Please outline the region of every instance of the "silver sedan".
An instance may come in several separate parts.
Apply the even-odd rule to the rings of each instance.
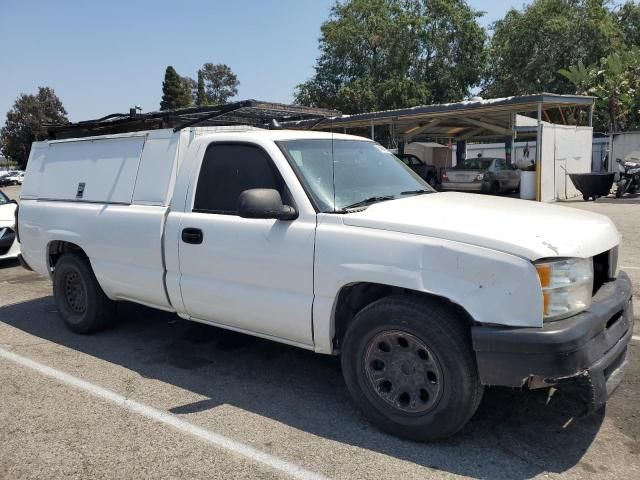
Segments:
[[[509,166],[505,159],[495,158],[484,158],[480,157],[466,159],[454,167],[447,169],[442,176],[442,189],[456,191],[470,191],[497,194],[504,192],[518,190],[520,186],[520,172],[515,165]]]

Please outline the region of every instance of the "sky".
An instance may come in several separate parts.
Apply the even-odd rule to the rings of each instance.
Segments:
[[[256,99],[286,103],[291,101],[295,86],[311,77],[318,50],[319,27],[326,19],[335,0],[155,0],[61,1],[0,0],[0,126],[4,124],[5,116],[20,93],[36,93],[38,85],[52,87],[63,103],[72,121],[96,118],[110,113],[127,111],[130,106],[140,105],[144,111],[158,110],[161,96],[161,86],[166,66],[171,65],[182,75],[196,77],[198,69],[207,62],[228,64],[241,81],[237,99]],[[486,12],[479,22],[486,26],[500,18],[512,7],[521,8],[525,0],[468,0],[474,9]]]

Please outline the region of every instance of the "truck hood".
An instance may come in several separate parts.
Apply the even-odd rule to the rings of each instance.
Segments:
[[[15,220],[14,217],[14,213],[16,205],[12,203],[8,204],[0,205],[0,227],[5,227],[7,222],[13,224]]]
[[[614,247],[619,243],[620,237],[616,228],[608,217],[568,207],[538,203],[523,200],[453,192],[420,195],[373,204],[363,211],[344,215],[343,220],[346,225],[378,229],[439,238],[480,246],[513,254],[532,260],[549,257],[590,257]]]

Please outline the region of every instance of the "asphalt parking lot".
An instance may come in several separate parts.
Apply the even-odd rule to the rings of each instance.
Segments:
[[[623,383],[604,409],[587,418],[574,418],[572,401],[561,394],[550,397],[546,391],[528,392],[498,388],[488,389],[476,415],[460,434],[445,442],[430,444],[410,443],[379,432],[368,423],[350,401],[336,359],[199,324],[184,321],[175,316],[130,304],[122,304],[116,326],[96,335],[78,336],[65,329],[58,317],[48,281],[12,262],[0,262],[0,478],[312,478],[478,478],[501,479],[550,478],[640,479],[640,339],[632,341],[630,363]],[[605,198],[594,202],[565,202],[567,206],[610,215],[624,236],[620,263],[633,279],[636,299],[640,291],[640,198],[621,199]],[[17,188],[5,189],[10,196],[17,195]]]

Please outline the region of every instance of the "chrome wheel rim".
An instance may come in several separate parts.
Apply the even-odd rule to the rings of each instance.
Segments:
[[[436,406],[442,394],[444,380],[438,360],[433,352],[424,342],[414,335],[400,330],[380,332],[372,338],[367,345],[364,358],[364,367],[368,384],[377,397],[388,405],[405,414],[420,414],[428,412]]]

